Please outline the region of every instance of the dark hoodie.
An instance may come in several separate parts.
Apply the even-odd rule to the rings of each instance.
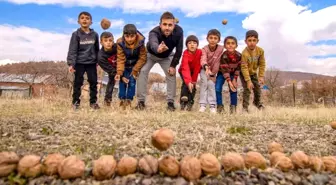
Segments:
[[[89,33],[85,33],[81,28],[79,28],[72,34],[69,46],[68,54],[67,59],[67,64],[70,66],[75,66],[75,64],[96,64],[97,62],[97,55],[99,51],[99,37],[97,33],[92,29],[91,28]]]
[[[138,74],[143,65],[146,63],[146,58],[147,56],[146,51],[146,47],[144,46],[145,38],[138,30],[137,35],[137,37],[135,43],[133,47],[128,45],[124,39],[123,37],[119,38],[117,41],[117,73],[118,75],[122,75],[124,71],[125,67],[132,67],[132,74],[136,76],[138,76]]]
[[[112,46],[112,50],[108,51],[105,51],[103,46],[102,48],[101,48],[98,54],[98,63],[101,68],[107,73],[110,75],[114,75],[116,74],[117,58],[117,44],[115,44]]]

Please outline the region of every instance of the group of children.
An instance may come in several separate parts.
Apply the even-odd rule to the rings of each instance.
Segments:
[[[182,55],[182,61],[178,71],[183,82],[181,89],[180,104],[181,110],[186,110],[191,111],[194,104],[194,99],[196,92],[196,83],[200,75],[200,107],[199,111],[204,112],[208,104],[212,113],[223,112],[222,88],[226,81],[230,91],[230,98],[231,102],[230,113],[236,113],[237,97],[238,78],[240,78],[244,89],[243,96],[243,109],[248,112],[249,100],[252,89],[254,93],[254,105],[259,109],[263,108],[260,98],[260,84],[264,84],[265,62],[264,53],[263,49],[257,46],[258,40],[258,33],[253,30],[247,31],[245,41],[247,45],[242,53],[236,52],[237,44],[237,39],[232,36],[227,36],[224,40],[223,45],[220,44],[221,39],[221,35],[219,31],[215,29],[211,29],[207,35],[208,44],[199,50],[199,39],[194,35],[189,35],[186,39],[185,44],[187,48]],[[73,98],[72,103],[75,109],[79,108],[80,102],[81,88],[84,80],[83,76],[86,71],[90,88],[90,104],[91,108],[96,109],[100,108],[97,102],[97,64],[108,74],[109,80],[106,89],[104,101],[105,105],[110,106],[112,101],[112,97],[115,81],[119,81],[119,93],[120,105],[124,110],[128,106],[130,106],[136,91],[136,81],[141,69],[147,61],[147,51],[145,45],[145,37],[139,32],[134,24],[128,24],[124,26],[122,37],[117,39],[116,44],[112,33],[105,31],[99,36],[90,26],[92,23],[92,17],[90,13],[86,12],[81,12],[78,17],[78,23],[82,26],[72,34],[68,53],[67,62],[69,66],[69,71],[75,73]],[[102,46],[99,50],[99,41]]]

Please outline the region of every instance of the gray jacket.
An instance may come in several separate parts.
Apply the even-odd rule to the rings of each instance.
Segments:
[[[97,62],[97,57],[99,50],[99,38],[98,33],[92,29],[91,28],[89,33],[85,33],[84,31],[79,28],[74,32],[72,34],[69,46],[68,54],[67,59],[67,64],[70,66],[74,66],[77,64],[96,64]]]

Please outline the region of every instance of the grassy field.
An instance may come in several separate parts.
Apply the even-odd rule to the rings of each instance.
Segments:
[[[259,151],[266,156],[267,144],[272,141],[276,141],[282,143],[288,153],[297,150],[302,150],[310,155],[336,155],[336,131],[327,126],[336,116],[336,109],[322,108],[302,108],[268,107],[262,112],[254,109],[248,114],[242,114],[239,106],[237,115],[201,113],[197,112],[198,107],[196,105],[193,112],[182,112],[178,110],[174,112],[166,112],[166,105],[164,101],[147,104],[148,108],[144,111],[128,110],[124,111],[120,110],[116,101],[112,107],[103,107],[99,110],[95,111],[90,110],[87,101],[83,100],[81,110],[74,112],[71,108],[69,99],[48,100],[44,99],[22,100],[0,99],[0,151],[14,151],[21,155],[28,154],[36,154],[40,155],[52,152],[59,152],[65,155],[75,154],[81,156],[86,162],[97,158],[103,154],[113,154],[117,158],[126,155],[138,157],[148,153],[157,156],[168,153],[174,155],[179,158],[187,154],[197,155],[204,152],[209,152],[219,156],[230,151],[242,152],[248,149]],[[150,136],[153,131],[162,127],[171,128],[175,134],[175,143],[168,151],[161,153],[150,144]]]

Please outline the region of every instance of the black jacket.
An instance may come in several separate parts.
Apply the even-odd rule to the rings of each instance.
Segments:
[[[91,28],[89,33],[86,33],[80,28],[73,32],[72,34],[69,46],[68,54],[67,59],[67,64],[70,66],[74,66],[77,64],[96,64],[97,62],[97,55],[99,51],[99,38],[98,33],[92,29]]]
[[[103,46],[102,48],[101,48],[98,54],[98,64],[104,71],[110,75],[114,75],[116,74],[117,56],[117,45],[116,43],[112,46],[112,50],[110,51],[105,51]]]
[[[179,63],[179,61],[182,55],[183,49],[183,30],[179,25],[175,25],[175,27],[171,35],[167,37],[162,33],[160,27],[158,26],[152,29],[149,33],[149,40],[147,44],[147,48],[148,52],[155,56],[159,58],[165,58],[169,56],[175,47],[176,47],[176,51],[170,66],[175,68]],[[162,53],[157,53],[157,50],[159,45],[163,40],[164,42],[169,49],[166,51]]]

